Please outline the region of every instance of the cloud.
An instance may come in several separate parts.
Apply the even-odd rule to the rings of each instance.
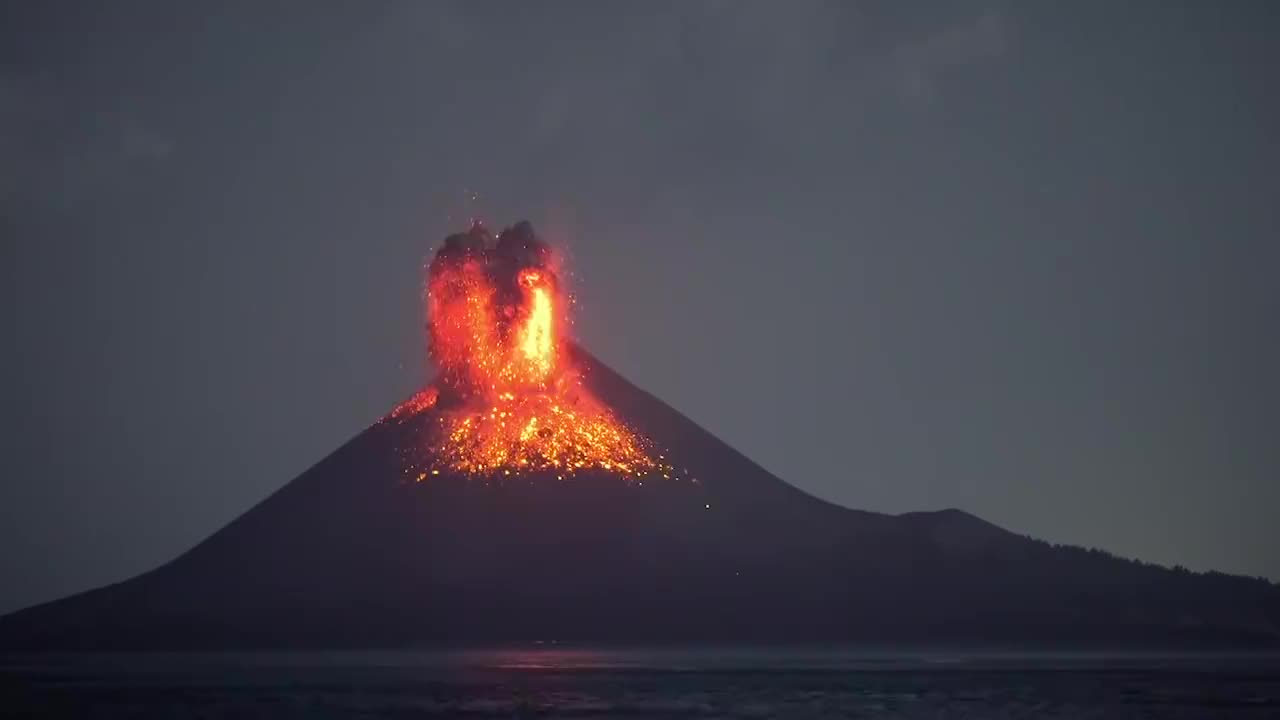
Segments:
[[[125,158],[148,162],[156,162],[164,160],[175,152],[177,144],[174,139],[156,130],[141,123],[135,118],[130,117],[118,129],[121,155]]]
[[[34,93],[39,84],[37,75],[12,72],[0,72],[0,161],[6,170],[0,174],[0,201],[7,205],[20,192],[36,154],[32,136],[40,121],[39,100]]]
[[[1001,13],[988,11],[977,17],[938,30],[921,38],[900,45],[892,52],[890,64],[895,83],[902,94],[909,99],[927,101],[931,99],[946,76],[961,68],[990,61],[1005,54],[1010,43],[1010,23]]]
[[[44,209],[70,210],[104,193],[128,191],[130,177],[168,159],[177,149],[176,140],[148,121],[142,104],[123,97],[89,102],[69,84],[54,73],[39,70],[11,71],[0,72],[0,161],[6,169],[0,177],[0,204],[7,213],[37,206]]]
[[[600,16],[590,20],[612,29],[599,35],[608,42],[570,38],[564,43],[548,40],[554,59],[540,67],[546,72],[530,85],[530,132],[539,142],[566,139],[576,144],[597,136],[612,142],[617,129],[630,127],[641,112],[653,118],[643,139],[629,133],[628,142],[650,141],[663,147],[707,146],[707,137],[722,139],[730,132],[759,145],[789,135],[798,108],[806,108],[806,117],[829,105],[830,88],[839,82],[846,67],[832,59],[844,53],[857,31],[856,12],[840,3],[822,2],[781,3],[744,0],[740,2],[692,2],[663,5],[627,17],[625,24]],[[578,56],[591,56],[591,63],[580,63]]]

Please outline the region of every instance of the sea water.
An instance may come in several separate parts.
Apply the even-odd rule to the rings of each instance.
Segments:
[[[16,655],[0,657],[0,717],[151,718],[415,718],[419,717],[726,718],[1280,718],[1280,655],[999,654],[994,652],[711,649],[602,649],[535,646],[527,648],[439,652],[392,651],[275,653]]]

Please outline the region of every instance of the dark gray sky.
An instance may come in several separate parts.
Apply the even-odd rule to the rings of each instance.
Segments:
[[[6,307],[0,508],[0,612],[116,580],[166,561],[217,529],[377,418],[424,379],[419,267],[436,242],[476,212],[498,225],[526,217],[568,252],[581,300],[577,334],[602,358],[795,485],[848,506],[891,512],[958,506],[1017,532],[1155,561],[1280,578],[1280,367],[1278,18],[1273,3],[620,3],[451,5],[351,3],[6,3],[0,17],[0,210]]]

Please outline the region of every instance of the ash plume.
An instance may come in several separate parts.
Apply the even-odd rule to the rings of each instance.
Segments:
[[[448,235],[443,245],[436,253],[429,267],[429,282],[450,271],[455,271],[468,262],[479,263],[497,295],[497,305],[508,308],[520,302],[518,279],[521,270],[534,269],[543,271],[554,281],[553,254],[551,247],[537,236],[531,222],[521,221],[505,229],[495,238],[482,223],[476,221],[467,232]]]
[[[514,324],[524,313],[528,294],[521,289],[521,278],[529,278],[530,271],[536,271],[539,285],[557,294],[559,287],[552,248],[537,236],[531,223],[522,220],[500,232],[496,237],[480,222],[475,222],[467,232],[448,235],[428,266],[427,289],[430,300],[427,320],[430,357],[437,367],[448,375],[463,370],[461,366],[476,359],[475,348],[458,349],[457,314],[449,305],[461,301],[474,302],[477,284],[482,285],[488,294],[482,308],[471,310],[487,315],[482,318],[468,317],[466,321],[494,328],[498,344],[506,342]],[[476,341],[475,333],[468,329],[471,335],[466,341]]]
[[[419,482],[444,472],[478,476],[544,474],[560,478],[580,472],[603,472],[638,482],[649,475],[670,479],[674,470],[645,437],[637,434],[585,389],[571,356],[562,349],[568,307],[557,278],[555,257],[550,247],[537,237],[530,222],[520,222],[493,237],[483,225],[475,224],[466,232],[448,236],[427,269],[427,319],[430,357],[439,372],[433,384],[393,410],[388,418],[399,421],[433,411],[438,413],[423,446],[425,453],[406,457],[405,476]]]

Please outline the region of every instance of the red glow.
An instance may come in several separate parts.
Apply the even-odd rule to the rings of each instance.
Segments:
[[[393,419],[401,419],[422,413],[434,407],[439,398],[439,392],[435,387],[431,386],[415,394],[392,410],[389,417]]]
[[[534,266],[495,272],[507,258],[494,259],[491,248],[470,247],[433,261],[428,277],[427,300],[431,356],[440,372],[435,386],[418,394],[392,412],[389,418],[401,420],[434,410],[435,425],[426,459],[409,470],[419,481],[444,469],[471,475],[508,475],[526,472],[545,472],[563,476],[589,470],[601,470],[633,479],[652,474],[671,475],[671,468],[646,440],[626,426],[582,386],[578,372],[563,351],[566,301],[549,250],[536,252]]]

